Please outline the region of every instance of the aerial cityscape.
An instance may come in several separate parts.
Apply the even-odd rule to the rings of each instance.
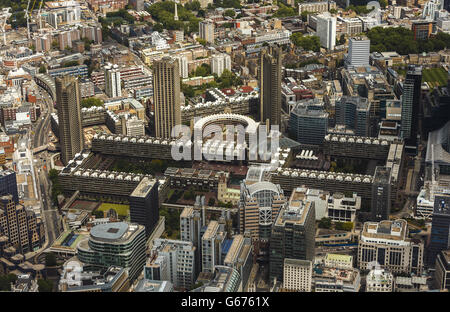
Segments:
[[[199,306],[203,303],[191,300],[200,293],[235,292],[255,293],[256,301],[238,302],[240,307],[269,304],[256,293],[312,292],[448,292],[450,288],[450,15],[450,0],[267,0],[0,0],[0,292],[167,292],[193,294],[182,306]]]

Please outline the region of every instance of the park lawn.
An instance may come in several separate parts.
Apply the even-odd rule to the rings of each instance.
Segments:
[[[117,212],[118,216],[127,216],[129,211],[129,205],[118,204],[108,203],[102,203],[98,209],[97,210],[101,211],[106,212],[110,209],[114,209]]]
[[[448,74],[446,70],[441,67],[441,68],[424,69],[423,72],[423,78],[422,76],[423,81],[430,83],[433,87],[437,85],[439,86],[443,86],[447,84],[447,80]]]

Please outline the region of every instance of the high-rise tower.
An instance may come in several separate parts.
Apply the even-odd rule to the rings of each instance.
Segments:
[[[171,138],[171,132],[173,127],[181,124],[180,91],[180,80],[179,63],[177,59],[169,57],[164,57],[164,58],[153,63],[153,86],[154,94],[153,94],[155,113],[155,128],[157,137],[167,138]]]
[[[84,141],[82,129],[80,101],[81,97],[77,78],[69,76],[64,76],[55,79],[56,91],[56,96],[57,112],[59,123],[59,137],[61,149],[61,161],[66,164],[78,153],[82,151],[84,147]]]
[[[269,46],[269,47],[261,51],[259,63],[259,78],[260,100],[260,121],[264,123],[269,120],[270,125],[280,125],[281,121],[281,75],[282,51],[279,46]]]
[[[422,67],[411,65],[408,68],[405,80],[403,84],[402,104],[401,121],[401,136],[405,141],[405,148],[415,149],[417,145],[417,130],[419,127],[419,121],[421,118],[421,109],[420,105],[422,72]]]

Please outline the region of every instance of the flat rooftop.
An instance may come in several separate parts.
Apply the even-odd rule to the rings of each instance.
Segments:
[[[384,239],[400,241],[406,240],[407,236],[407,222],[404,220],[397,220],[393,221],[385,220],[378,222],[365,222],[363,227],[363,231],[361,233],[362,236],[367,238]]]
[[[146,197],[147,195],[155,185],[156,183],[157,185],[157,180],[153,179],[150,179],[149,177],[144,177],[130,195],[130,196],[135,197]]]
[[[352,263],[352,261],[353,257],[349,255],[333,254],[327,253],[329,254],[326,254],[325,260],[331,261],[335,261],[344,262]]]

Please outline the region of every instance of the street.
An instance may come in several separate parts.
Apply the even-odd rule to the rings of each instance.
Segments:
[[[39,262],[43,260],[42,253],[46,248],[50,247],[59,236],[62,228],[61,219],[58,210],[53,207],[50,191],[50,183],[48,175],[51,154],[50,154],[45,151],[35,156],[36,183],[38,183],[40,192],[39,196],[41,203],[41,213],[43,222],[44,222],[46,234],[46,241],[42,249],[33,256],[36,262]],[[42,100],[42,104],[41,106],[42,112],[41,116],[34,129],[34,135],[32,148],[36,148],[46,144],[47,145],[50,121],[50,115],[53,111],[53,102],[48,94],[40,88],[40,93]]]

